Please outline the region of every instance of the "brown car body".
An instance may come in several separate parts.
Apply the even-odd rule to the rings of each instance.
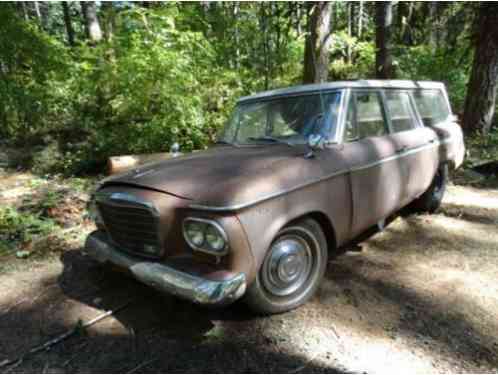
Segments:
[[[444,85],[433,82],[391,81],[355,81],[302,86],[267,92],[244,98],[240,102],[263,101],[281,97],[333,91],[341,92],[341,101],[337,123],[323,149],[316,151],[309,157],[310,146],[302,144],[291,147],[285,144],[221,145],[202,151],[144,166],[103,181],[97,190],[96,203],[102,216],[98,231],[88,237],[86,248],[98,261],[112,263],[131,272],[136,278],[162,291],[175,294],[199,303],[214,304],[228,303],[242,296],[255,279],[273,240],[281,229],[298,218],[311,217],[320,224],[326,237],[329,251],[337,249],[421,196],[430,186],[439,167],[444,164],[456,168],[463,162],[464,150],[462,132],[450,110],[446,120],[424,127],[422,115],[415,109],[414,113],[417,126],[410,130],[345,142],[344,133],[346,112],[354,91],[373,91],[382,95],[387,90],[438,90],[450,108]],[[183,223],[186,218],[201,218],[219,225],[225,233],[228,251],[222,256],[198,251],[187,243],[183,231]],[[144,233],[161,248],[158,253],[148,254],[139,250]]]

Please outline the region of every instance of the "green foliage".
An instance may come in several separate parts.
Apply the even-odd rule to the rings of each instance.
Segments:
[[[47,130],[51,125],[53,119],[60,121],[66,105],[67,94],[60,80],[65,76],[67,59],[67,53],[62,44],[56,39],[39,30],[38,26],[22,21],[9,6],[1,6],[0,11],[0,101],[0,120],[3,125],[0,129],[0,136],[11,137],[27,137],[37,132],[41,129]]]
[[[26,60],[12,58],[14,68],[8,70],[9,79],[0,86],[0,96],[9,99],[0,103],[0,113],[8,126],[4,131],[6,136],[18,141],[43,144],[44,148],[34,149],[31,165],[35,172],[43,174],[61,172],[67,175],[101,170],[108,156],[119,154],[167,151],[172,143],[179,142],[184,151],[202,148],[213,141],[237,98],[255,86],[252,75],[245,67],[238,72],[217,65],[213,46],[201,32],[179,30],[175,21],[179,16],[177,7],[166,6],[152,10],[134,7],[120,12],[116,19],[116,32],[112,39],[95,46],[81,45],[68,54],[56,40],[32,25],[21,20],[11,11],[2,8],[7,22],[3,24],[4,32],[13,35],[15,29],[20,36],[12,44],[17,50],[26,51],[35,47],[36,52]],[[8,38],[0,38],[3,43],[10,43]]]
[[[368,78],[373,76],[373,68],[375,60],[375,47],[372,41],[359,41],[358,38],[350,36],[344,32],[339,32],[332,35],[331,52],[333,56],[329,69],[331,80],[352,79],[361,79]]]
[[[467,160],[469,164],[479,164],[486,161],[498,160],[498,128],[494,128],[488,135],[484,137],[476,135],[466,139],[466,146],[468,150],[468,155]]]
[[[6,206],[8,207],[0,207],[0,253],[8,250],[14,248],[13,244],[20,244],[32,241],[34,239],[47,235],[55,228],[55,224],[51,219],[43,218],[36,214],[29,212],[23,212],[16,209],[17,208]]]
[[[458,50],[450,52],[445,49],[435,49],[427,45],[422,45],[416,47],[402,48],[397,51],[397,58],[399,62],[399,67],[398,71],[400,78],[443,81],[447,85],[448,91],[454,112],[462,112],[466,93],[468,74],[472,56],[469,55],[467,50]]]
[[[107,37],[97,45],[84,42],[83,21],[79,4],[69,3],[77,42],[76,46],[67,45],[61,3],[40,2],[47,17],[43,23],[33,18],[26,20],[16,4],[0,5],[0,136],[30,149],[21,160],[37,173],[74,175],[103,170],[107,158],[111,155],[167,151],[172,143],[179,142],[184,151],[205,148],[214,140],[238,97],[262,90],[299,84],[302,78],[308,4],[296,3],[160,3],[144,7],[139,3],[116,2],[111,6],[98,5],[98,16]],[[447,84],[454,111],[461,112],[465,98],[469,70],[472,58],[471,27],[474,8],[463,4],[440,3],[438,12],[429,19],[427,4],[414,4],[410,13],[410,3],[398,3],[394,19],[393,54],[399,78],[439,80]],[[361,12],[359,2],[333,4],[329,80],[368,78],[374,77],[375,47],[375,4],[364,2]],[[438,24],[434,30],[428,27],[435,20]]]

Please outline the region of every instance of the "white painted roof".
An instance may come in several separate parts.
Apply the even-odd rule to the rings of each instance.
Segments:
[[[301,85],[278,89],[261,92],[250,96],[241,97],[238,102],[249,100],[263,99],[276,96],[294,95],[304,93],[322,91],[327,91],[336,89],[351,88],[387,88],[410,89],[415,89],[419,88],[426,89],[445,89],[443,82],[427,81],[395,80],[353,80],[351,81],[340,81],[315,84]]]

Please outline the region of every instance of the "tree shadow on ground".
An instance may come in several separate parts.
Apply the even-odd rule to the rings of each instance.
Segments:
[[[73,328],[78,317],[84,316],[86,321],[105,310],[111,310],[128,300],[133,300],[130,306],[115,314],[115,319],[107,319],[54,346],[51,350],[26,357],[24,361],[0,369],[7,372],[126,372],[132,370],[139,372],[178,372],[183,373],[200,372],[204,373],[227,372],[286,372],[297,370],[316,373],[345,372],[343,368],[309,363],[304,352],[282,350],[278,340],[265,330],[272,318],[258,317],[252,314],[240,303],[224,309],[206,309],[172,297],[162,295],[120,273],[112,272],[91,260],[78,249],[62,254],[63,272],[57,277],[44,280],[38,288],[50,287],[42,298],[9,310],[0,320],[0,331],[5,332],[9,338],[0,343],[0,363],[5,358],[15,358],[35,346]],[[96,309],[89,312],[88,308]]]
[[[493,332],[498,332],[498,324],[488,325],[486,331],[478,327],[463,314],[458,311],[458,306],[452,306],[446,299],[436,295],[430,295],[393,280],[377,278],[374,272],[363,272],[361,270],[385,268],[385,263],[364,259],[347,262],[335,261],[329,266],[325,282],[329,281],[353,295],[350,299],[359,313],[366,319],[378,319],[373,313],[372,303],[378,305],[385,304],[395,306],[398,313],[397,319],[392,319],[388,322],[392,335],[408,338],[415,338],[420,345],[425,346],[428,351],[436,348],[447,356],[457,360],[463,359],[478,363],[483,361],[494,366],[498,366],[498,343]],[[376,322],[380,325],[385,324],[381,316]]]
[[[446,216],[452,217],[456,218],[479,224],[485,224],[498,225],[498,210],[490,209],[485,210],[485,209],[478,207],[470,207],[466,205],[455,204],[451,203],[446,203],[440,211]]]

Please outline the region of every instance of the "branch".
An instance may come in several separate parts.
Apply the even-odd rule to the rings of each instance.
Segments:
[[[74,335],[78,332],[83,328],[87,328],[114,314],[130,305],[134,300],[129,300],[113,310],[109,310],[89,321],[85,323],[81,324],[80,323],[71,329],[60,335],[40,345],[36,346],[32,348],[22,355],[14,359],[6,359],[0,362],[0,368],[5,366],[10,365],[15,363],[15,368],[28,356],[46,350],[48,350],[55,345]]]

